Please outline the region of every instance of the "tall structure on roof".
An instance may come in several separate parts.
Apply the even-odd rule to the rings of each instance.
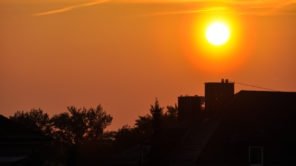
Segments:
[[[224,80],[223,78],[221,81],[222,82],[209,82],[205,83],[205,109],[208,113],[212,114],[210,113],[220,112],[218,111],[224,109],[227,104],[233,99],[234,95],[234,84],[233,82],[229,82],[228,79]]]

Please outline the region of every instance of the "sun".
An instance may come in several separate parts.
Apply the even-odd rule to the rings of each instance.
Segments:
[[[220,22],[214,22],[216,23],[213,23],[207,28],[206,33],[206,37],[209,43],[210,43],[216,46],[222,45],[226,43],[229,40],[230,34],[229,28],[224,24]]]

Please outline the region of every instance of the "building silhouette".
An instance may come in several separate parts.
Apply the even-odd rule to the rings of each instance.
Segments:
[[[11,165],[20,161],[25,160],[30,157],[34,154],[38,154],[40,149],[42,149],[42,146],[50,142],[51,140],[50,138],[45,136],[40,132],[27,128],[20,124],[8,119],[0,114],[0,134],[1,132],[0,139],[0,165],[2,166]]]
[[[234,94],[234,84],[224,79],[220,82],[211,82],[205,83],[205,113],[200,123],[195,123],[199,127],[193,126],[189,126],[190,132],[184,142],[180,151],[172,161],[173,165],[190,165],[213,166],[223,165],[232,166],[255,166],[296,165],[296,135],[295,131],[296,125],[296,92],[256,91],[248,91],[244,90]],[[184,110],[185,106],[179,110],[190,114],[190,110]],[[190,109],[190,106],[185,108]],[[193,113],[191,116],[195,116]]]
[[[223,113],[219,121],[219,124],[199,158],[199,165],[255,165],[259,166],[276,165],[296,165],[296,153],[295,151],[296,145],[295,141],[296,137],[295,131],[296,123],[295,119],[296,115],[296,107],[295,103],[296,97],[296,93],[286,92],[249,91],[241,91],[235,95],[233,100],[227,111]]]
[[[234,96],[234,83],[229,82],[227,78],[224,82],[224,79],[222,79],[221,82],[209,82],[205,83],[205,105],[206,111],[210,114],[214,114],[218,112],[223,110],[232,100]]]
[[[202,108],[201,109],[202,101],[201,97],[197,96],[182,96],[178,97],[178,105],[179,113],[178,118],[179,116],[180,121],[185,123],[187,122],[191,122],[196,120],[199,118],[201,118],[201,114]]]

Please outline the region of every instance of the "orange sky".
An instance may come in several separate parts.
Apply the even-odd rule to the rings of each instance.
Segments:
[[[106,111],[115,117],[111,129],[115,129],[127,123],[132,125],[137,116],[147,114],[150,106],[158,96],[161,105],[173,104],[177,102],[177,96],[182,95],[204,94],[204,81],[219,81],[221,77],[226,77],[233,81],[242,82],[283,91],[296,91],[296,49],[296,4],[292,1],[275,0],[267,1],[252,0],[236,1],[232,0],[216,1],[189,0],[185,1],[161,0],[146,1],[136,0],[103,0],[99,1],[81,0],[1,0],[0,7],[0,113],[7,116],[18,110],[27,110],[40,107],[51,114],[66,111],[66,106],[72,105],[79,106],[95,106],[101,103]],[[233,29],[233,40],[219,52],[224,51],[228,58],[209,60],[207,55],[214,49],[202,42],[204,36],[200,33],[208,20],[222,17]],[[236,90],[253,88],[236,85]]]

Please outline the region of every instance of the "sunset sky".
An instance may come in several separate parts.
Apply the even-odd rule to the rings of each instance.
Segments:
[[[222,78],[228,78],[232,81],[251,84],[280,91],[296,91],[296,0],[222,0],[218,1],[190,0],[103,0],[96,1],[82,0],[0,0],[0,114],[7,116],[11,115],[18,110],[28,111],[32,108],[41,108],[50,115],[66,111],[66,107],[71,105],[88,107],[102,104],[103,108],[114,117],[111,129],[116,129],[125,124],[133,125],[136,116],[147,114],[150,106],[157,96],[162,106],[176,104],[178,95],[204,95],[204,82],[213,81],[218,81]],[[218,47],[208,44],[205,39],[205,30],[210,23],[217,20],[224,22],[230,29],[231,36],[229,42],[222,46]],[[243,89],[261,90],[236,84],[236,91]]]

